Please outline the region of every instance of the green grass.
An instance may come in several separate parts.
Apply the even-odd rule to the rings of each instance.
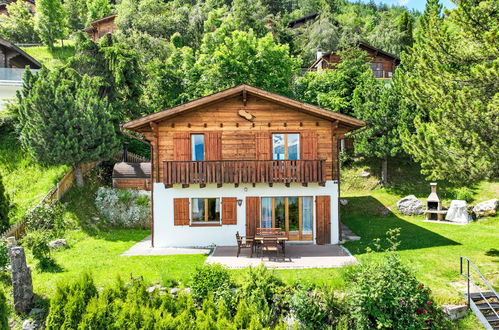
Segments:
[[[0,126],[0,171],[6,191],[10,198],[13,208],[11,215],[11,223],[19,220],[22,216],[39,202],[68,170],[68,166],[43,166],[38,163],[22,149],[13,131],[8,127]]]
[[[55,45],[53,49],[50,49],[46,46],[24,47],[23,50],[42,64],[50,69],[65,64],[69,58],[75,54],[75,50],[74,46],[72,42],[68,40],[64,41],[64,46],[61,46],[60,42]]]

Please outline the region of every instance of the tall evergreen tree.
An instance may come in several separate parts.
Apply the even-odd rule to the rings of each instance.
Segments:
[[[88,12],[87,22],[90,22],[110,15],[111,11],[110,5],[108,0],[87,0],[87,4]]]
[[[71,31],[75,31],[82,30],[85,26],[87,19],[88,15],[88,11],[87,4],[86,0],[65,0],[64,3],[64,8],[66,12],[67,16],[68,26]]]
[[[2,177],[0,174],[0,233],[2,233],[9,228],[9,213],[10,203],[8,195],[6,194],[2,179]]]
[[[109,158],[116,150],[119,144],[111,117],[112,109],[106,98],[99,95],[99,79],[79,74],[74,70],[67,68],[49,71],[43,67],[38,74],[32,75],[28,69],[25,74],[26,83],[18,96],[18,126],[19,138],[23,146],[40,162],[49,165],[70,165],[75,166],[75,175],[78,186],[83,186],[83,177],[80,165],[84,162],[96,161]]]
[[[56,40],[65,38],[67,35],[67,19],[65,10],[62,4],[61,0],[38,0],[36,4],[37,8],[36,22],[35,26],[43,42],[48,46],[52,48]]]
[[[498,3],[494,0],[463,0],[458,2],[458,7],[450,12],[447,18],[441,15],[441,4],[436,0],[429,0],[424,14],[421,20],[421,28],[416,37],[416,41],[407,56],[403,57],[405,85],[403,91],[406,98],[416,106],[420,115],[415,119],[415,131],[407,130],[403,134],[404,147],[422,166],[423,173],[432,179],[443,179],[468,182],[493,177],[499,173],[499,87],[499,37]]]

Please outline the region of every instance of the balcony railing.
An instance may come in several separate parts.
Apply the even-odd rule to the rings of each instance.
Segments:
[[[304,184],[313,183],[325,184],[325,173],[324,160],[223,160],[219,161],[164,161],[164,182],[165,186],[170,187],[175,184],[198,184],[202,185],[209,184],[231,184],[254,183],[283,183],[287,184],[294,183],[300,183]]]
[[[25,70],[24,68],[0,68],[0,82],[4,82],[7,83],[7,82],[14,83],[21,83]],[[31,69],[29,70],[33,73],[40,71],[37,69]]]

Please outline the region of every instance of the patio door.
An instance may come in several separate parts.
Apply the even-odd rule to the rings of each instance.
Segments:
[[[261,221],[260,226],[263,228],[281,228],[282,231],[285,232],[291,241],[309,241],[313,240],[313,197],[263,197],[261,200]]]

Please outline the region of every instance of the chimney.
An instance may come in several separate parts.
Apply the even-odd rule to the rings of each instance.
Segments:
[[[321,57],[322,59],[323,53],[321,49],[320,49],[318,49],[316,54],[316,58],[318,61]]]

